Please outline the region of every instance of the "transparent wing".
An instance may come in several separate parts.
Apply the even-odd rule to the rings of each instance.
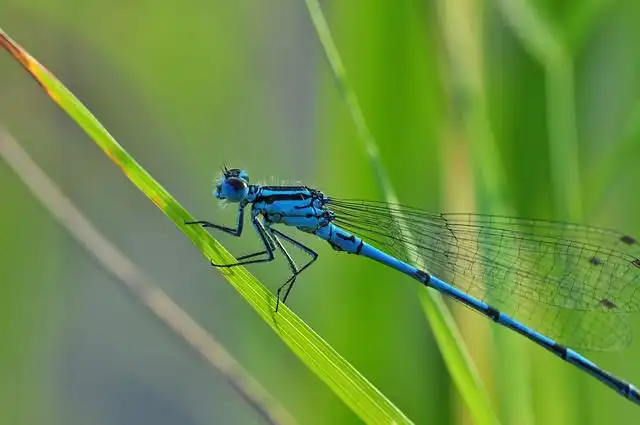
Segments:
[[[334,223],[358,235],[391,255],[422,268],[471,295],[494,305],[531,327],[570,346],[592,349],[620,348],[630,342],[631,336],[626,313],[640,311],[640,244],[630,236],[604,229],[562,222],[471,214],[438,214],[388,203],[371,201],[330,199],[329,206],[336,216]]]

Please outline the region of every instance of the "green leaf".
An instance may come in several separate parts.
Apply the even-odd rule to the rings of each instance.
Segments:
[[[274,312],[276,300],[273,294],[243,267],[218,269],[232,285],[305,364],[314,372],[361,418],[368,423],[390,424],[404,424],[412,422],[377,389],[295,314],[281,303],[278,314]],[[183,222],[195,219],[124,150],[90,112],[61,82],[11,39],[0,28],[0,43],[35,79],[55,102],[75,120],[123,172],[193,243],[207,259],[219,263],[231,263],[236,262],[233,256],[206,231],[198,226],[186,226]]]

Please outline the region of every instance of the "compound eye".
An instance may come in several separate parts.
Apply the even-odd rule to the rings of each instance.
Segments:
[[[237,177],[231,177],[224,180],[223,193],[224,197],[231,201],[240,201],[246,197],[248,190],[248,186],[246,182],[242,179]]]

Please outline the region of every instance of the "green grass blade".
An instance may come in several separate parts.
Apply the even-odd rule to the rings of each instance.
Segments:
[[[528,0],[499,0],[498,5],[506,21],[524,45],[545,69],[547,108],[547,117],[549,129],[549,145],[552,183],[554,188],[554,199],[556,208],[561,218],[577,221],[581,218],[581,201],[579,187],[578,140],[575,113],[573,61],[560,39],[554,32],[550,24],[545,21]]]
[[[499,423],[476,369],[452,317],[440,294],[420,288],[420,297],[440,350],[450,373],[461,395],[478,424],[495,424]],[[378,146],[368,127],[357,98],[347,79],[345,69],[320,6],[316,0],[305,0],[310,16],[336,80],[337,84],[355,124],[364,149],[369,157],[387,201],[397,203],[397,196],[380,160]]]
[[[303,362],[325,382],[366,423],[387,424],[391,423],[400,424],[412,423],[408,418],[317,334],[286,306],[281,305],[278,314],[274,313],[275,297],[252,275],[243,266],[230,269],[219,269],[221,273]],[[122,148],[78,99],[54,76],[11,39],[0,28],[0,43],[36,80],[53,100],[75,120],[125,174],[194,244],[206,258],[217,263],[231,263],[236,261],[231,254],[202,228],[194,226],[185,226],[183,222],[194,220],[191,215]]]

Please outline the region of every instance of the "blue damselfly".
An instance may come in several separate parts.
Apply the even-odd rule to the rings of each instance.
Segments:
[[[316,261],[318,253],[272,226],[282,224],[325,239],[335,250],[367,257],[394,268],[527,338],[603,382],[628,399],[640,404],[640,392],[632,385],[614,376],[568,347],[600,350],[621,348],[630,342],[631,333],[626,314],[640,310],[640,244],[630,236],[599,228],[562,222],[473,214],[455,214],[434,213],[383,202],[340,199],[325,196],[322,192],[305,186],[270,186],[251,184],[245,170],[226,168],[213,193],[215,197],[239,205],[236,227],[231,228],[204,221],[189,222],[238,236],[242,234],[245,208],[251,203],[251,222],[264,247],[262,251],[238,257],[235,264],[211,264],[217,267],[231,267],[272,261],[278,249],[288,262],[292,275],[277,291],[276,312],[280,301],[285,302],[298,275]],[[311,259],[299,268],[284,247],[282,241],[286,241],[307,253]]]

